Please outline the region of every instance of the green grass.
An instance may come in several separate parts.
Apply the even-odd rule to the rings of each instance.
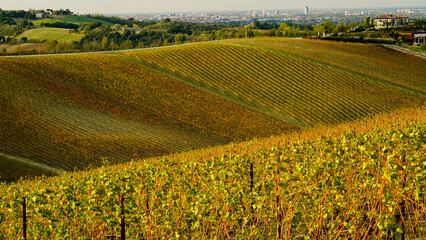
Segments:
[[[64,16],[57,16],[53,18],[48,18],[37,20],[33,20],[32,22],[35,26],[40,27],[41,23],[46,23],[63,22],[64,20]]]
[[[83,16],[65,16],[63,19],[64,21],[77,24],[82,23],[89,23],[98,21],[109,26],[112,26],[116,24],[103,20],[100,20],[87,17]]]
[[[104,20],[100,20],[87,17],[83,16],[60,16],[52,19],[45,19],[32,21],[34,25],[39,26],[40,26],[41,23],[48,23],[59,22],[57,21],[72,23],[76,24],[85,23],[89,23],[93,22],[98,21],[109,26],[112,26],[116,24]]]
[[[40,49],[41,52],[45,51],[46,47],[45,44],[39,43],[23,43],[25,44],[15,45],[7,45],[9,44],[4,45],[0,45],[0,51],[4,52],[3,51],[3,49],[6,49],[7,53],[14,54],[19,54],[21,50],[21,52],[27,52],[38,53]]]
[[[39,41],[48,40],[54,40],[60,42],[69,42],[80,41],[84,36],[84,34],[72,33],[71,34],[69,29],[55,28],[34,28],[36,29],[31,29],[26,31],[18,36],[17,35],[17,39],[21,39],[23,37],[27,37],[28,39],[35,40],[41,40]]]

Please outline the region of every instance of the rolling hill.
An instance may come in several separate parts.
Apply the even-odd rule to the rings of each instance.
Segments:
[[[67,42],[71,43],[75,41],[79,42],[84,36],[84,34],[73,33],[69,33],[70,29],[56,28],[34,28],[36,29],[31,29],[24,32],[18,36],[16,37],[19,39],[25,37],[30,40],[41,40],[39,41],[48,40],[52,40],[60,42]]]
[[[179,152],[232,142],[292,132],[302,128],[340,123],[402,108],[423,106],[425,99],[425,60],[371,45],[314,42],[310,40],[288,40],[276,38],[262,38],[250,40],[230,40],[133,51],[125,51],[106,53],[0,58],[0,112],[0,125],[3,130],[0,134],[0,151],[4,160],[13,163],[15,159],[26,159],[16,164],[9,164],[15,171],[0,172],[2,180],[13,180],[26,173],[18,171],[23,163],[32,168],[43,168],[46,174],[101,165],[107,159],[115,164],[133,159]],[[312,53],[316,43],[319,49],[317,55]],[[383,76],[373,71],[386,72]],[[398,63],[407,68],[397,68]],[[366,67],[374,64],[374,69]]]
[[[102,158],[107,157],[113,162],[127,161],[133,158],[160,155],[258,137],[268,136],[275,133],[292,131],[297,128],[282,121],[231,102],[209,93],[198,90],[177,80],[140,66],[113,54],[89,54],[87,55],[55,56],[16,58],[1,58],[0,81],[1,88],[0,99],[1,116],[0,123],[2,130],[0,137],[0,146],[1,152],[28,159],[64,170],[84,169],[90,165],[98,165],[102,163]],[[18,168],[14,176],[1,174],[3,178],[15,179],[20,176]]]
[[[162,71],[181,78],[188,83],[200,84],[219,94],[228,94],[235,98],[239,99],[261,111],[298,126],[304,127],[327,123],[336,123],[359,118],[404,107],[420,105],[424,104],[426,93],[426,71],[424,67],[426,60],[371,45],[334,43],[326,42],[318,42],[318,54],[314,57],[309,53],[315,50],[315,41],[273,38],[261,38],[252,40],[232,40],[141,51],[126,52],[125,54]],[[289,46],[281,46],[281,42],[288,43]],[[308,45],[311,47],[300,47],[296,45]],[[303,53],[296,54],[296,48]],[[362,54],[370,51],[374,54]],[[382,77],[381,72],[387,72]],[[327,50],[322,46],[327,45]],[[363,66],[371,66],[369,69]]]

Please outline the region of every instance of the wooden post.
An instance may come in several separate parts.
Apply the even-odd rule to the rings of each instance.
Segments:
[[[253,167],[253,163],[250,163],[250,192],[253,192],[254,181],[253,180],[254,176]]]
[[[281,212],[279,190],[278,180],[279,172],[278,165],[276,168],[275,184],[275,188],[276,196],[275,195],[276,201],[276,205],[277,217],[276,215],[277,221],[277,239],[281,239],[281,217],[282,219]]]
[[[148,193],[147,193],[145,201],[145,212],[148,216],[149,214],[149,197]]]
[[[400,204],[401,212],[401,217],[400,219],[402,232],[401,236],[401,240],[405,240],[405,230],[406,232],[405,226],[406,208],[405,204],[405,200],[404,198]],[[405,189],[406,185],[406,169],[408,168],[405,168],[404,172],[403,170],[403,179],[402,188]],[[407,167],[407,165],[405,159],[405,155],[402,160],[403,166]]]
[[[119,198],[119,202],[121,209],[121,214],[120,212],[121,220],[121,230],[120,232],[121,240],[125,240],[125,224],[124,207],[124,194],[121,194]]]
[[[26,201],[25,197],[22,197],[23,201],[22,206],[22,210],[23,226],[23,238],[26,240],[27,238],[27,225],[26,208]]]
[[[253,177],[254,179],[253,163],[250,163],[250,192],[253,193],[254,182]],[[251,197],[251,209],[252,215],[254,215],[253,200],[253,195],[251,195],[252,199]]]

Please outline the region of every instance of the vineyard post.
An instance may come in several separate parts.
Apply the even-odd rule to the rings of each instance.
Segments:
[[[22,197],[23,201],[22,206],[22,210],[23,226],[23,238],[26,240],[27,238],[27,225],[26,208],[26,198],[24,197]]]
[[[395,215],[395,219],[397,224],[400,223],[402,231],[400,239],[403,240],[405,240],[405,230],[406,232],[405,226],[405,222],[406,210],[405,201],[404,199],[399,203],[400,211],[400,212]],[[402,173],[402,188],[404,189],[406,186],[406,176],[405,178],[406,171],[405,169]],[[405,157],[402,159],[402,163],[403,167],[406,166]],[[394,238],[395,240],[395,237]]]
[[[405,240],[405,230],[406,232],[405,225],[405,221],[406,211],[405,200],[403,199],[400,203],[401,215],[400,213],[399,221],[401,224],[402,233],[401,234],[401,240]],[[403,168],[405,165],[405,170],[403,170],[402,184],[402,188],[405,189],[406,185],[406,167],[405,155],[402,160]]]
[[[254,176],[253,167],[253,163],[250,163],[250,187],[251,197],[253,197],[253,192],[254,182],[253,178]],[[253,203],[253,198],[250,199],[252,199],[251,208],[252,214],[254,214]]]
[[[276,214],[277,222],[277,239],[281,239],[281,217],[282,219],[280,208],[280,198],[279,194],[278,177],[279,173],[278,164],[276,167],[275,185],[275,190],[276,194],[275,199],[276,197],[276,206],[277,216]]]
[[[145,210],[147,217],[149,214],[149,201],[148,188],[146,192],[145,206]]]
[[[125,240],[125,224],[124,207],[124,194],[122,193],[119,198],[119,202],[121,210],[120,216],[121,218],[121,229],[120,233],[121,237],[121,240]]]

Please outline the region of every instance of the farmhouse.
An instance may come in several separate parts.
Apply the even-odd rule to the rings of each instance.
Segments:
[[[42,18],[43,17],[43,13],[39,12],[37,13],[36,14],[36,18]]]
[[[376,17],[374,20],[374,21],[376,28],[399,27],[408,26],[409,18],[405,16],[385,15],[381,15],[383,16]]]

